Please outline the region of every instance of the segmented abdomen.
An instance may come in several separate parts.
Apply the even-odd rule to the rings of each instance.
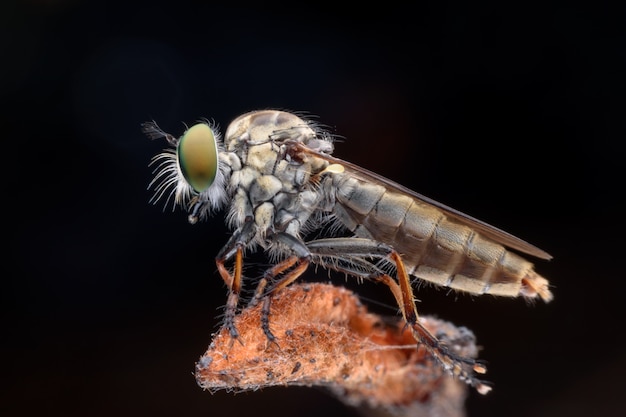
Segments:
[[[443,211],[409,195],[388,191],[384,186],[362,181],[347,174],[335,178],[336,196],[335,215],[358,237],[370,238],[391,245],[402,257],[408,272],[414,276],[436,284],[472,293],[511,296],[525,295],[531,296],[523,286],[526,279],[542,279],[533,270],[533,264],[493,241],[485,238],[468,226],[447,217]]]

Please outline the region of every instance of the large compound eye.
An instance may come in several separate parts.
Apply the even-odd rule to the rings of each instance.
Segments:
[[[199,123],[188,129],[180,140],[177,149],[178,162],[181,172],[188,183],[196,192],[201,192],[209,188],[215,179],[218,168],[218,150],[216,140],[212,130],[207,124]]]

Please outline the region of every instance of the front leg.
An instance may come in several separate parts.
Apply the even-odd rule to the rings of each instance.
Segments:
[[[250,217],[246,219],[242,227],[236,230],[226,244],[220,251],[217,256],[215,261],[219,272],[227,287],[229,292],[225,309],[223,326],[227,328],[233,340],[238,338],[239,334],[234,324],[234,317],[235,317],[242,285],[243,250],[255,236],[254,219]],[[232,275],[226,267],[225,263],[234,257],[234,269]]]

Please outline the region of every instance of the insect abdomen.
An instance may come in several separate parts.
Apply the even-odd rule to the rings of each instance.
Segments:
[[[504,296],[525,296],[532,297],[539,295],[548,301],[551,297],[546,280],[533,272],[533,264],[493,241],[485,238],[468,226],[459,223],[447,217],[444,212],[407,195],[388,191],[381,185],[364,182],[345,175],[337,184],[336,200],[340,207],[335,207],[336,216],[358,236],[373,239],[390,245],[401,255],[409,274],[436,284],[476,294],[490,294]]]

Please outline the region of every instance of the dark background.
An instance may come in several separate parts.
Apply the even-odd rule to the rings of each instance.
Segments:
[[[376,171],[426,195],[522,237],[553,254],[552,262],[536,261],[537,269],[554,284],[554,302],[529,305],[522,300],[456,295],[432,287],[418,290],[420,312],[448,319],[475,331],[495,389],[485,398],[473,392],[467,402],[468,416],[622,416],[626,366],[623,332],[625,282],[622,167],[624,162],[626,41],[624,8],[595,2],[586,6],[518,3],[514,5],[482,5],[475,2],[420,2],[407,9],[385,3],[326,8],[316,3],[260,3],[235,9],[235,2],[128,2],[35,0],[3,3],[0,79],[4,157],[5,265],[1,287],[3,376],[0,397],[1,415],[128,416],[357,415],[315,388],[277,388],[238,395],[202,392],[192,376],[194,364],[208,345],[227,293],[212,260],[228,236],[221,213],[201,225],[189,226],[184,213],[149,204],[150,160],[166,143],[150,141],[140,133],[140,122],[153,119],[165,130],[179,136],[186,124],[207,116],[225,128],[235,116],[254,109],[279,108],[309,112],[346,140],[337,144],[335,155]],[[388,303],[382,288],[364,283],[358,293]]]

